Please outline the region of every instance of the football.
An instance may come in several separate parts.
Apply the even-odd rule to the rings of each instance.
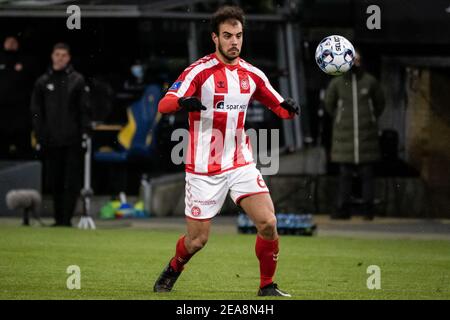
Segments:
[[[330,75],[334,75],[335,76],[340,75],[350,70],[353,64],[355,56],[355,51],[353,45],[344,37],[337,35],[332,35],[327,37],[326,37],[318,44],[315,55],[316,61],[321,70]]]

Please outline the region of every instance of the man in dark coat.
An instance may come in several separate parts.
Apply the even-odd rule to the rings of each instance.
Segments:
[[[339,190],[337,194],[337,210],[332,214],[332,218],[350,219],[350,208],[352,201],[352,178],[355,174],[360,177],[362,182],[362,203],[363,213],[367,219],[373,219],[374,182],[373,175],[374,164],[380,159],[380,152],[377,121],[384,108],[384,96],[380,85],[374,77],[362,69],[360,55],[357,51],[354,64],[350,72],[333,79],[330,83],[325,96],[325,105],[327,112],[334,118],[331,157],[331,161],[339,163],[340,171],[340,177]]]
[[[59,43],[54,46],[52,54],[52,65],[47,72],[36,81],[31,105],[33,128],[36,134],[38,144],[41,148],[45,158],[54,201],[55,226],[71,226],[71,219],[73,215],[81,185],[81,179],[83,171],[82,162],[82,135],[88,133],[90,124],[90,115],[87,96],[88,90],[82,75],[74,70],[70,63],[70,49],[65,43]]]
[[[7,36],[4,41],[3,46],[0,50],[0,110],[1,114],[0,123],[0,159],[23,159],[31,156],[31,122],[28,116],[29,110],[29,101],[33,83],[33,74],[31,60],[21,53],[18,39],[14,36]]]

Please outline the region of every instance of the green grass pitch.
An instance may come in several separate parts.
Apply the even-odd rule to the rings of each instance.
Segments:
[[[105,229],[93,231],[85,231],[74,229],[32,228],[9,226],[0,226],[0,299],[257,299],[256,295],[259,278],[258,264],[254,252],[255,236],[212,232],[208,245],[191,260],[178,281],[173,292],[165,294],[156,294],[151,291],[154,281],[173,253],[180,231],[156,231],[140,229]],[[291,293],[294,299],[450,299],[450,242],[431,240],[391,240],[357,239],[337,237],[314,237],[282,236],[281,249],[276,278],[281,288]],[[81,270],[81,290],[67,290],[66,282],[69,275],[66,271],[69,265],[78,265]],[[381,290],[369,290],[366,284],[368,276],[366,268],[370,265],[378,265],[381,270]]]

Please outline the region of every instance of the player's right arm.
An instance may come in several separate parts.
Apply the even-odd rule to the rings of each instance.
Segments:
[[[299,107],[297,103],[291,98],[284,99],[279,93],[274,90],[268,79],[264,73],[258,69],[254,67],[250,70],[250,75],[255,83],[256,85],[256,89],[254,93],[254,98],[270,109],[272,111],[279,117],[283,119],[293,119],[296,114],[299,115]]]
[[[160,101],[158,105],[158,111],[161,113],[175,113],[183,108],[190,112],[197,112],[202,110],[206,110],[199,99],[195,96],[197,91],[200,86],[198,84],[198,77],[196,77],[192,67],[185,70],[169,89],[165,96]]]

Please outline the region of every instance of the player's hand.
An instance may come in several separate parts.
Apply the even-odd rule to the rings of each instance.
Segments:
[[[203,110],[207,110],[208,109],[204,106],[203,106],[201,102],[198,98],[194,97],[182,97],[178,99],[178,103],[181,107],[186,109],[189,112],[199,112]]]
[[[280,104],[282,108],[283,108],[290,112],[290,113],[294,113],[298,115],[299,115],[300,109],[299,105],[298,104],[295,100],[291,98],[288,98]]]

